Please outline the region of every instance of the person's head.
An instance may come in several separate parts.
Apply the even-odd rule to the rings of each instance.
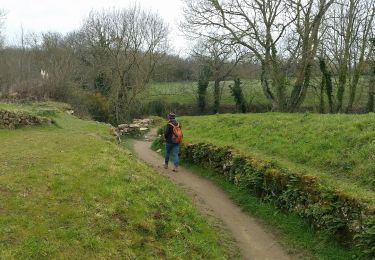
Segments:
[[[175,113],[171,112],[170,112],[167,117],[169,121],[175,120],[176,116]]]

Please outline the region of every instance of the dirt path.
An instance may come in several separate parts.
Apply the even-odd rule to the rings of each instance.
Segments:
[[[240,249],[243,259],[258,259],[262,260],[269,259],[274,259],[281,260],[290,258],[287,254],[273,238],[271,234],[266,233],[256,220],[244,212],[229,199],[225,192],[210,181],[202,177],[196,175],[182,167],[180,168],[178,173],[175,173],[170,170],[166,170],[162,167],[163,159],[161,155],[151,150],[149,141],[144,141],[136,140],[134,143],[134,150],[138,157],[156,169],[162,174],[168,177],[176,183],[188,190],[188,195],[192,197],[197,207],[203,214],[213,216],[221,221],[231,233]]]

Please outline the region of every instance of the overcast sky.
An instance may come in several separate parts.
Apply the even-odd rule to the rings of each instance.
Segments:
[[[100,10],[104,8],[125,8],[134,3],[138,3],[143,7],[158,12],[169,25],[171,30],[171,43],[176,53],[185,52],[186,46],[185,40],[177,27],[177,23],[182,19],[181,14],[182,5],[181,0],[89,0],[0,0],[0,8],[6,10],[6,32],[7,42],[12,43],[19,37],[22,25],[25,32],[35,32],[56,31],[65,33],[79,28],[84,18],[86,18],[91,10]]]

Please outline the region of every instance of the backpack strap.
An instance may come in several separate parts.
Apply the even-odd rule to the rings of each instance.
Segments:
[[[167,123],[170,125],[174,128],[176,127],[180,127],[180,124],[178,122],[177,125],[171,124],[173,123]]]

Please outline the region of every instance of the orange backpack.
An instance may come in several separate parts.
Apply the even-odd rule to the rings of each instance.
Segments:
[[[172,142],[176,144],[177,144],[181,143],[183,136],[181,128],[179,123],[176,124],[178,125],[174,125],[171,123],[169,123],[173,128]]]

